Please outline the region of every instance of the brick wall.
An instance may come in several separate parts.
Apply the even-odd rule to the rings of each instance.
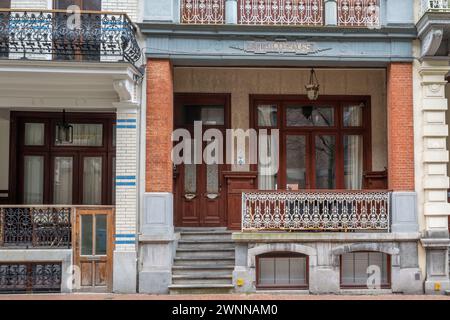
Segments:
[[[388,97],[388,161],[389,189],[396,191],[414,191],[414,139],[413,116],[412,63],[391,63],[388,69],[387,93]]]
[[[172,171],[171,151],[172,147],[171,135],[173,130],[173,79],[172,68],[169,60],[149,60],[147,65],[147,113],[146,120],[147,124],[146,135],[146,192],[172,192],[172,186],[173,182]]]

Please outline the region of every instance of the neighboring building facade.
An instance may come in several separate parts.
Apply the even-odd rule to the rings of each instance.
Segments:
[[[140,85],[143,75],[139,68],[142,63],[141,50],[137,40],[138,0],[117,1],[1,0],[0,5],[0,109],[1,152],[0,165],[1,184],[0,215],[0,292],[28,292],[86,290],[136,292],[136,232],[139,145]],[[75,11],[67,12],[68,5],[77,5],[82,11],[78,18]],[[72,282],[72,272],[77,281]]]
[[[449,54],[447,1],[391,0],[163,0],[36,1],[0,0],[0,6],[14,10],[0,12],[0,154],[0,195],[0,292],[100,291],[155,293],[203,293],[296,290],[317,294],[334,293],[443,293],[449,289],[448,176],[447,126]],[[68,30],[68,14],[48,10],[65,9],[69,3],[81,7],[81,31]],[[171,156],[175,144],[174,154],[194,160],[216,147],[213,158],[226,157],[227,162],[174,163]],[[75,265],[75,287],[72,283],[72,265]],[[239,133],[250,135],[239,142]],[[32,30],[31,40],[23,30]]]

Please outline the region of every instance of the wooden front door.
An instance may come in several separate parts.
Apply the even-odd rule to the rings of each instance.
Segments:
[[[229,168],[223,162],[206,164],[203,158],[200,164],[194,164],[194,160],[189,164],[185,163],[177,166],[174,177],[175,211],[175,224],[179,227],[214,227],[227,226],[226,208],[226,192],[224,187],[223,172]],[[203,121],[203,133],[210,128],[222,133],[223,141],[222,145],[223,149],[222,155],[225,155],[225,139],[229,116],[229,95],[182,94],[175,96],[175,123],[177,128],[184,129],[190,132],[192,139],[194,135],[194,121]],[[203,142],[202,151],[209,145],[212,141]],[[194,144],[191,148],[194,152]]]
[[[112,288],[113,256],[113,249],[114,209],[81,209],[76,211],[75,240],[74,254],[75,256],[75,263],[78,268],[79,273],[79,287],[75,289],[81,291],[111,292]]]

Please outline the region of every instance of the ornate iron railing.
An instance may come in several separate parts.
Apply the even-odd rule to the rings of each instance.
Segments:
[[[238,0],[238,20],[239,24],[250,25],[297,25],[312,26],[323,25],[323,13],[324,7],[323,0]]]
[[[303,231],[345,231],[372,230],[390,232],[390,193],[386,191],[314,191],[308,192],[258,191],[256,192],[244,192],[242,196],[242,231],[282,230]]]
[[[225,0],[181,0],[181,22],[188,24],[223,24],[225,21]]]
[[[127,15],[118,13],[82,12],[79,18],[70,13],[56,10],[42,11],[31,10],[23,11],[11,10],[0,10],[0,58],[19,59],[54,60],[65,60],[106,61],[111,62],[126,61],[134,64],[141,58],[141,50],[136,39],[136,29]]]
[[[62,268],[61,263],[45,262],[37,262],[33,263],[0,263],[0,293],[20,293],[43,292],[60,292],[61,288]]]
[[[337,0],[338,14],[338,25],[341,26],[362,27],[375,28],[380,26],[380,0]]]
[[[450,1],[448,0],[422,0],[421,3],[422,14],[426,13],[427,12],[450,12]]]
[[[42,248],[71,248],[72,217],[72,209],[63,207],[54,207],[40,206],[34,207],[12,206],[8,207],[0,206],[0,246],[9,247]]]

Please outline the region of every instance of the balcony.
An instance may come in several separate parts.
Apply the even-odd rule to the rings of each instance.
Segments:
[[[450,2],[447,0],[422,0],[421,7],[421,13],[424,14],[430,12],[450,12]]]
[[[382,232],[390,232],[391,221],[390,212],[390,192],[386,191],[331,191],[292,192],[276,191],[266,191],[244,192],[242,196],[242,232],[257,231],[294,231],[365,232],[369,231]]]
[[[214,24],[218,25],[226,23],[244,25],[272,25],[295,26],[312,26],[335,25],[342,27],[376,27],[380,25],[380,0],[338,0],[337,3],[323,0],[237,0],[237,6],[234,6],[234,1],[230,1],[230,5],[226,4],[226,0],[181,0],[181,23],[186,24]],[[330,17],[326,17],[325,12],[334,12]],[[329,19],[330,23],[326,23],[325,18]]]
[[[82,12],[79,21],[71,13],[56,10],[40,11],[33,10],[21,11],[13,10],[0,10],[0,59],[51,60],[75,61],[127,62],[134,64],[141,58],[141,51],[136,39],[136,28],[126,14],[116,13],[88,12]]]

